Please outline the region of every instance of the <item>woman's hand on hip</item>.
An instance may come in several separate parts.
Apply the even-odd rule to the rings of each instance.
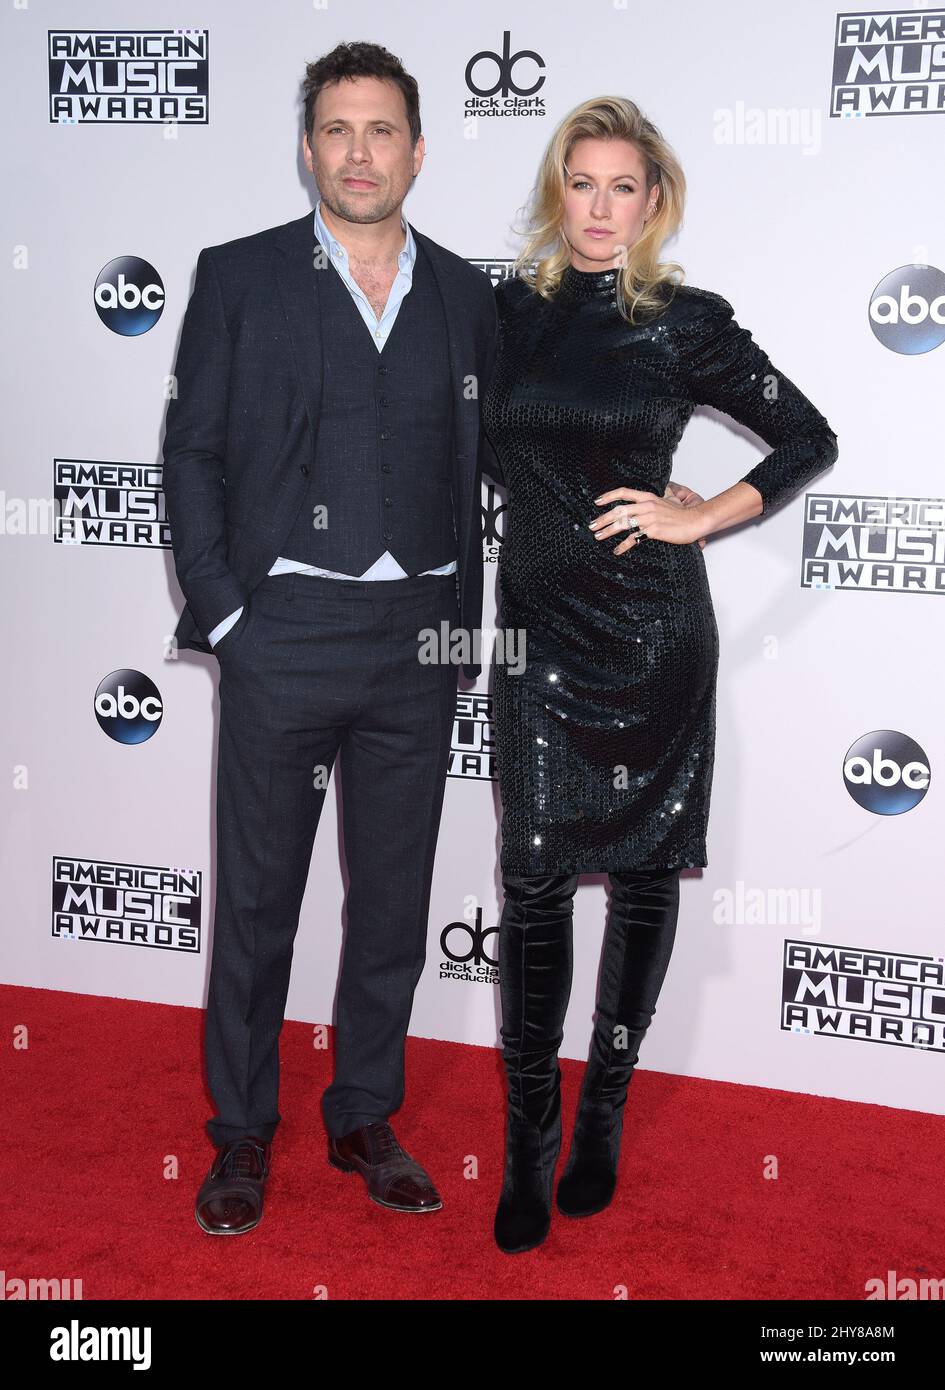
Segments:
[[[675,483],[670,481],[663,496],[668,500],[684,506],[690,506],[697,505],[705,501],[704,497],[693,489],[684,484]],[[705,548],[706,538],[704,534],[697,538],[700,548]]]
[[[634,519],[638,524],[638,530],[631,531],[613,550],[614,555],[623,554],[639,543],[638,536],[642,532],[648,540],[658,540],[681,545],[704,541],[699,509],[704,500],[690,490],[685,490],[691,499],[684,502],[673,496],[660,497],[645,490],[621,487],[604,493],[594,500],[599,505],[613,504],[610,509],[589,524],[598,541],[625,533]]]

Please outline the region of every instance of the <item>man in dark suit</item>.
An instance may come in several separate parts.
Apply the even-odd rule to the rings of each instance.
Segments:
[[[217,1113],[207,1125],[218,1152],[197,1197],[196,1220],[210,1234],[238,1234],[259,1223],[278,1115],[278,1051],[293,949],[316,829],[336,753],[341,767],[348,923],[337,1001],[335,1075],[322,1101],[332,1165],[361,1174],[374,1201],[399,1210],[430,1211],[443,1205],[427,1173],[398,1144],[388,1118],[403,1102],[405,1035],[424,958],[430,888],[455,707],[457,670],[446,650],[435,663],[420,659],[420,633],[442,626],[478,634],[482,599],[480,472],[492,455],[479,427],[479,405],[495,360],[496,310],[489,279],[402,220],[401,206],[424,155],[416,83],[385,48],[344,44],[306,69],[303,152],[320,194],[316,210],[278,227],[202,250],[182,332],[164,444],[164,482],[177,574],[186,602],[175,634],[179,645],[218,655],[221,705],[217,795],[217,894],[206,1026],[207,1071]]]

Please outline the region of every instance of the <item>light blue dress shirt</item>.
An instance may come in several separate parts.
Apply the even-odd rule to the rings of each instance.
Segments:
[[[382,350],[396,319],[402,301],[411,288],[413,271],[416,259],[416,244],[408,224],[402,215],[401,224],[405,233],[405,245],[398,257],[398,271],[380,320],[363,291],[351,275],[347,252],[328,229],[321,216],[319,199],[314,212],[315,234],[321,246],[327,251],[330,261],[348,289],[368,328],[378,351]],[[367,581],[406,578],[406,573],[389,551],[385,551],[364,573],[358,576],[329,571],[279,556],[268,573],[272,575],[295,572],[331,578],[358,579]],[[243,610],[242,606],[212,629],[207,639],[212,647],[235,624]],[[439,568],[422,572],[426,574],[448,574],[456,571],[457,565],[455,560]]]

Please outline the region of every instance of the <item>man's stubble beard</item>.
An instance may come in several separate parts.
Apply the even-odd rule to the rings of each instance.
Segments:
[[[348,199],[343,190],[332,185],[328,194],[324,193],[316,178],[316,183],[322,199],[332,214],[344,220],[357,224],[370,224],[382,221],[396,211],[402,204],[413,178],[400,190],[379,188],[373,196],[380,200],[366,207],[364,198]],[[358,177],[347,174],[343,177]]]

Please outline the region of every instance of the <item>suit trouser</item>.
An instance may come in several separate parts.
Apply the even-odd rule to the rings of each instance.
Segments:
[[[457,667],[448,661],[425,664],[420,658],[419,632],[459,624],[455,575],[364,582],[287,573],[265,578],[249,597],[248,614],[218,643],[221,709],[217,782],[217,893],[206,1023],[206,1060],[209,1085],[217,1112],[206,1128],[217,1145],[250,1134],[271,1140],[278,1125],[279,1044],[299,915],[329,773],[339,755],[347,874],[347,925],[337,997],[334,1079],[321,1100],[327,1131],[333,1138],[391,1114],[403,1103],[405,1039],[416,985],[424,964],[430,889],[456,703]]]

